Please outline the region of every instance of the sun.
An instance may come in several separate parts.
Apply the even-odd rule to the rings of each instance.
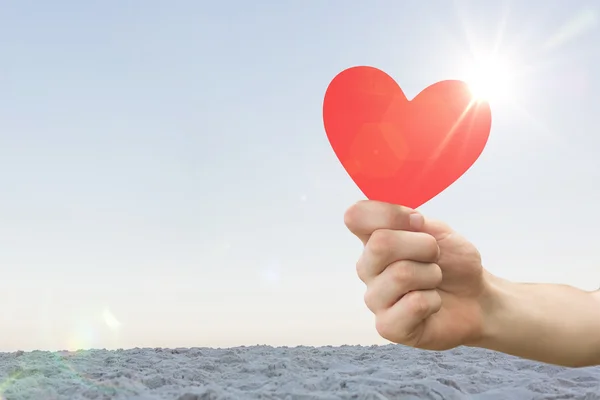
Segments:
[[[510,65],[507,61],[497,57],[493,57],[482,60],[473,63],[465,79],[473,95],[476,99],[490,102],[504,102],[509,100],[513,94],[511,85],[514,72]]]

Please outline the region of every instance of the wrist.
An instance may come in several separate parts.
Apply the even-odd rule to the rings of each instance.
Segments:
[[[507,322],[505,316],[510,314],[511,300],[514,296],[515,288],[516,284],[493,275],[484,269],[484,289],[480,301],[482,324],[479,340],[473,345],[477,347],[490,348],[495,347],[493,343],[497,342],[502,335],[502,331]]]

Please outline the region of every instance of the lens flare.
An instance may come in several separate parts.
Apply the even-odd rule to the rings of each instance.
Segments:
[[[103,317],[104,321],[109,328],[114,331],[116,331],[121,327],[121,323],[112,313],[108,308],[105,308],[103,312]]]

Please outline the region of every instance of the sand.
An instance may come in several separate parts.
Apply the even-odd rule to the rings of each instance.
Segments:
[[[96,350],[72,352],[21,352],[0,354],[1,389],[5,400],[30,399],[50,400],[55,399],[158,399],[181,400],[220,399],[439,399],[600,399],[600,367],[571,369],[532,362],[481,349],[460,348],[446,352],[427,352],[394,345],[365,347],[357,346],[275,348],[267,346],[242,347],[227,349],[195,348],[167,349]]]

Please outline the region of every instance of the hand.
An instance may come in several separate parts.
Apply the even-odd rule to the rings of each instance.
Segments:
[[[362,201],[351,207],[345,214],[345,224],[366,246],[356,266],[359,277],[367,286],[364,303],[375,314],[377,331],[384,338],[393,342],[429,350],[445,350],[458,346],[476,343],[481,338],[485,317],[486,289],[485,272],[482,267],[480,254],[474,246],[443,223],[427,219],[417,212],[409,208],[373,201]]]

